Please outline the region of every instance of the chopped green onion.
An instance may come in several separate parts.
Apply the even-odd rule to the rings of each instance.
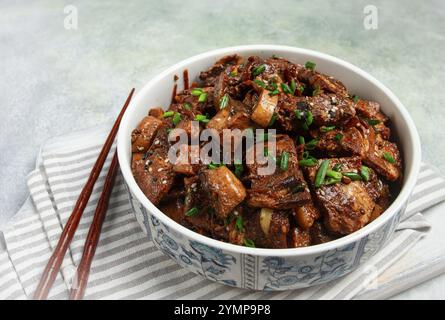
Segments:
[[[207,123],[210,121],[205,115],[196,115],[195,118],[195,120],[200,122]]]
[[[320,128],[320,131],[325,133],[333,130],[334,128],[335,130],[335,126],[324,126]]]
[[[263,133],[263,134],[262,136],[258,138],[257,142],[266,141],[268,141],[269,138],[268,133]]]
[[[304,145],[305,143],[305,138],[303,136],[299,136],[298,139],[299,146],[300,145]]]
[[[296,109],[294,112],[297,119],[297,120],[301,120],[302,114],[300,110]]]
[[[208,165],[208,169],[213,170],[218,168],[222,166],[221,164],[216,164],[212,162]]]
[[[244,239],[243,241],[245,246],[248,247],[255,248],[255,245],[253,241],[249,239],[245,238]]]
[[[184,108],[188,109],[186,110],[191,110],[192,108],[191,104],[187,102],[185,102],[183,106],[184,106]]]
[[[358,181],[362,179],[362,177],[358,174],[354,172],[343,172],[345,173],[341,173],[345,176],[349,178],[354,181]]]
[[[265,71],[266,67],[264,64],[259,66],[258,66],[255,68],[254,69],[252,73],[255,76],[257,76]]]
[[[200,88],[195,88],[191,90],[191,94],[194,96],[200,96],[203,92],[204,91]]]
[[[207,98],[207,93],[203,93],[205,92],[201,93],[199,97],[198,102],[205,102]]]
[[[305,88],[304,84],[301,84],[300,88],[299,86],[299,90],[302,94],[304,92]]]
[[[268,85],[267,83],[266,89],[270,91],[277,90],[278,88],[277,83],[272,79],[273,80],[269,80]]]
[[[243,165],[240,163],[235,163],[234,166],[235,166],[235,170],[234,173],[238,178],[241,177],[242,173],[243,173],[244,169]]]
[[[312,167],[317,165],[318,161],[314,158],[309,158],[307,159],[303,159],[299,161],[299,165],[303,167]]]
[[[330,185],[341,182],[341,178],[339,179],[334,178],[330,177],[328,177],[324,182],[323,184],[326,185]]]
[[[219,105],[220,109],[224,109],[228,104],[229,100],[229,96],[230,95],[226,94],[220,99],[220,103]]]
[[[264,150],[263,154],[265,155],[263,156],[268,156],[269,154],[268,147],[265,147]]]
[[[285,151],[281,154],[280,167],[282,170],[286,170],[288,169],[289,153]]]
[[[167,111],[166,113],[165,111],[162,117],[165,118],[170,117],[174,115],[174,112],[172,111]]]
[[[304,151],[302,155],[303,159],[307,159],[311,157],[308,151]]]
[[[293,94],[293,90],[292,92],[291,89],[287,84],[283,83],[281,83],[281,87],[284,93]]]
[[[313,122],[313,115],[311,111],[309,110],[307,111],[306,112],[306,123],[309,127]]]
[[[396,161],[392,156],[392,155],[387,152],[383,152],[383,156],[385,160],[392,164],[395,164],[396,162]]]
[[[194,207],[192,208],[185,213],[185,216],[190,217],[196,216],[199,212],[199,211],[197,207]]]
[[[362,165],[361,167],[360,174],[364,181],[368,182],[370,178],[370,169],[366,166]]]
[[[314,184],[316,188],[319,188],[322,184],[325,178],[328,168],[330,160],[328,159],[322,162],[318,170],[316,175]]]
[[[230,77],[234,77],[238,74],[237,71],[231,71],[229,74]]]
[[[380,123],[380,120],[374,119],[368,119],[367,121],[369,125],[374,126]]]
[[[326,176],[330,177],[334,179],[341,180],[342,176],[342,173],[332,170],[327,170],[326,175]]]
[[[316,146],[318,142],[318,139],[312,139],[312,140],[305,144],[305,149],[308,150],[313,150]]]
[[[274,96],[279,94],[281,92],[277,89],[274,90],[269,92],[269,96]]]
[[[305,64],[305,66],[306,68],[311,70],[314,71],[316,66],[316,63],[315,63],[311,61],[307,61]]]
[[[275,113],[273,113],[273,114],[270,121],[268,125],[268,127],[272,127],[275,122],[277,118],[277,114]]]
[[[332,169],[332,170],[336,171],[340,171],[342,167],[342,164],[340,163],[338,163],[334,165]]]
[[[356,104],[358,102],[359,98],[358,96],[354,94],[352,97],[352,99]]]
[[[315,86],[317,87],[313,90],[312,95],[313,96],[315,96],[321,93],[322,90],[321,89],[319,86]]]
[[[305,121],[302,125],[302,127],[306,132],[307,130],[308,132],[309,128],[306,122]]]
[[[243,219],[241,215],[237,215],[239,216],[237,217],[235,225],[237,230],[241,232],[245,231],[244,230],[243,221]]]
[[[266,88],[266,83],[263,81],[256,79],[253,81],[259,86],[263,88]]]
[[[181,114],[176,112],[174,116],[173,117],[172,122],[175,127],[181,120]]]
[[[290,83],[290,89],[292,94],[295,94],[296,87],[296,83],[294,79],[292,79]]]
[[[338,141],[342,140],[343,136],[343,134],[339,133],[337,133],[334,137],[335,140]]]

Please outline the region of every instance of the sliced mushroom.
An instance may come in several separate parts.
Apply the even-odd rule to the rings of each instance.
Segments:
[[[269,95],[270,91],[263,89],[259,97],[258,101],[253,110],[251,117],[251,119],[262,127],[268,127],[269,123],[270,123],[278,103],[278,95],[272,95],[274,96]]]
[[[269,235],[270,224],[273,212],[273,210],[266,208],[262,208],[260,214],[260,222],[261,228],[265,235]]]

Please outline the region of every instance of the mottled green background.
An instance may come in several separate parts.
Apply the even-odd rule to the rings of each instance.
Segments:
[[[443,132],[445,113],[445,63],[445,1],[322,1],[318,0],[304,1],[181,1],[177,0],[161,1],[15,1],[1,0],[0,5],[0,176],[0,227],[16,212],[26,197],[25,176],[32,170],[39,147],[47,138],[113,120],[131,86],[139,88],[162,69],[189,56],[214,48],[236,45],[261,43],[290,45],[318,50],[341,58],[359,66],[379,79],[396,93],[412,114],[421,135],[424,160],[445,171],[445,141]],[[364,8],[367,4],[378,7],[378,29],[368,31],[363,28]],[[63,23],[65,16],[63,9],[70,3],[78,8],[78,30],[65,30]]]

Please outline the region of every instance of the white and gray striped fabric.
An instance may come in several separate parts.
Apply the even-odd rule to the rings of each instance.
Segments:
[[[372,291],[372,297],[378,297],[377,291],[392,280],[381,276],[387,268],[393,265],[419,241],[428,231],[429,225],[420,212],[445,199],[445,182],[427,165],[423,164],[417,185],[402,221],[392,240],[362,267],[345,277],[327,284],[301,290],[278,292],[251,291],[229,287],[206,280],[182,268],[159,251],[145,236],[133,215],[123,183],[122,176],[118,175],[93,264],[85,299],[280,299],[350,299],[367,296]],[[99,153],[107,131],[106,126],[96,129],[54,139],[44,146],[36,169],[28,175],[27,183],[34,208],[31,214],[15,222],[3,232],[6,248],[5,252],[0,253],[0,299],[24,299],[32,297],[39,278],[65,223]],[[102,171],[56,282],[50,294],[50,299],[66,299],[75,270],[81,256],[84,242],[103,184],[105,175],[111,161],[110,155]]]

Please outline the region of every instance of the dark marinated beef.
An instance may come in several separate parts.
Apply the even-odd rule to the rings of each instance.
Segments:
[[[151,202],[152,201],[156,206],[170,189],[174,181],[175,173],[173,170],[173,166],[168,160],[168,150],[169,146],[166,127],[162,127],[157,133],[152,144],[144,156],[137,160],[133,160],[132,165],[132,171],[136,181],[143,192]]]
[[[211,202],[218,216],[225,219],[237,205],[243,201],[246,196],[246,191],[243,185],[233,173],[225,166],[222,166],[215,169],[204,169],[200,171],[199,175],[202,186],[202,189],[206,191]]]
[[[252,164],[247,164],[248,176],[245,178],[250,182],[250,187],[247,191],[247,204],[252,207],[278,209],[290,209],[306,203],[310,200],[310,195],[305,181],[301,171],[298,166],[298,161],[295,146],[291,138],[286,135],[276,135],[276,142],[277,158],[281,157],[285,152],[289,155],[287,170],[283,170],[277,166],[273,174],[267,175],[260,175],[257,169],[266,167],[266,164],[259,164],[256,162]],[[256,148],[261,147],[258,144]]]
[[[298,64],[276,56],[268,58],[256,56],[242,58],[236,54],[223,57],[207,70],[203,71],[187,90],[173,93],[172,102],[166,111],[159,107],[152,108],[132,133],[132,172],[144,195],[175,221],[200,234],[233,244],[266,248],[296,248],[325,243],[356,231],[380,216],[386,209],[397,194],[403,171],[401,153],[392,136],[390,119],[383,113],[378,102],[361,99],[350,95],[341,81],[318,71],[314,63]],[[217,151],[225,165],[203,164],[199,150],[210,143],[199,139],[204,129],[213,129],[213,134],[222,139]],[[180,140],[173,141],[178,129],[185,130],[188,140],[179,145],[178,159],[171,164],[168,158],[168,150]],[[265,135],[256,137],[252,149],[236,153],[249,140],[248,133],[259,128],[277,129],[276,135],[270,131]],[[272,162],[276,167],[270,174],[260,174]],[[226,148],[230,144],[231,154],[219,154]],[[266,157],[270,163],[263,163]]]

